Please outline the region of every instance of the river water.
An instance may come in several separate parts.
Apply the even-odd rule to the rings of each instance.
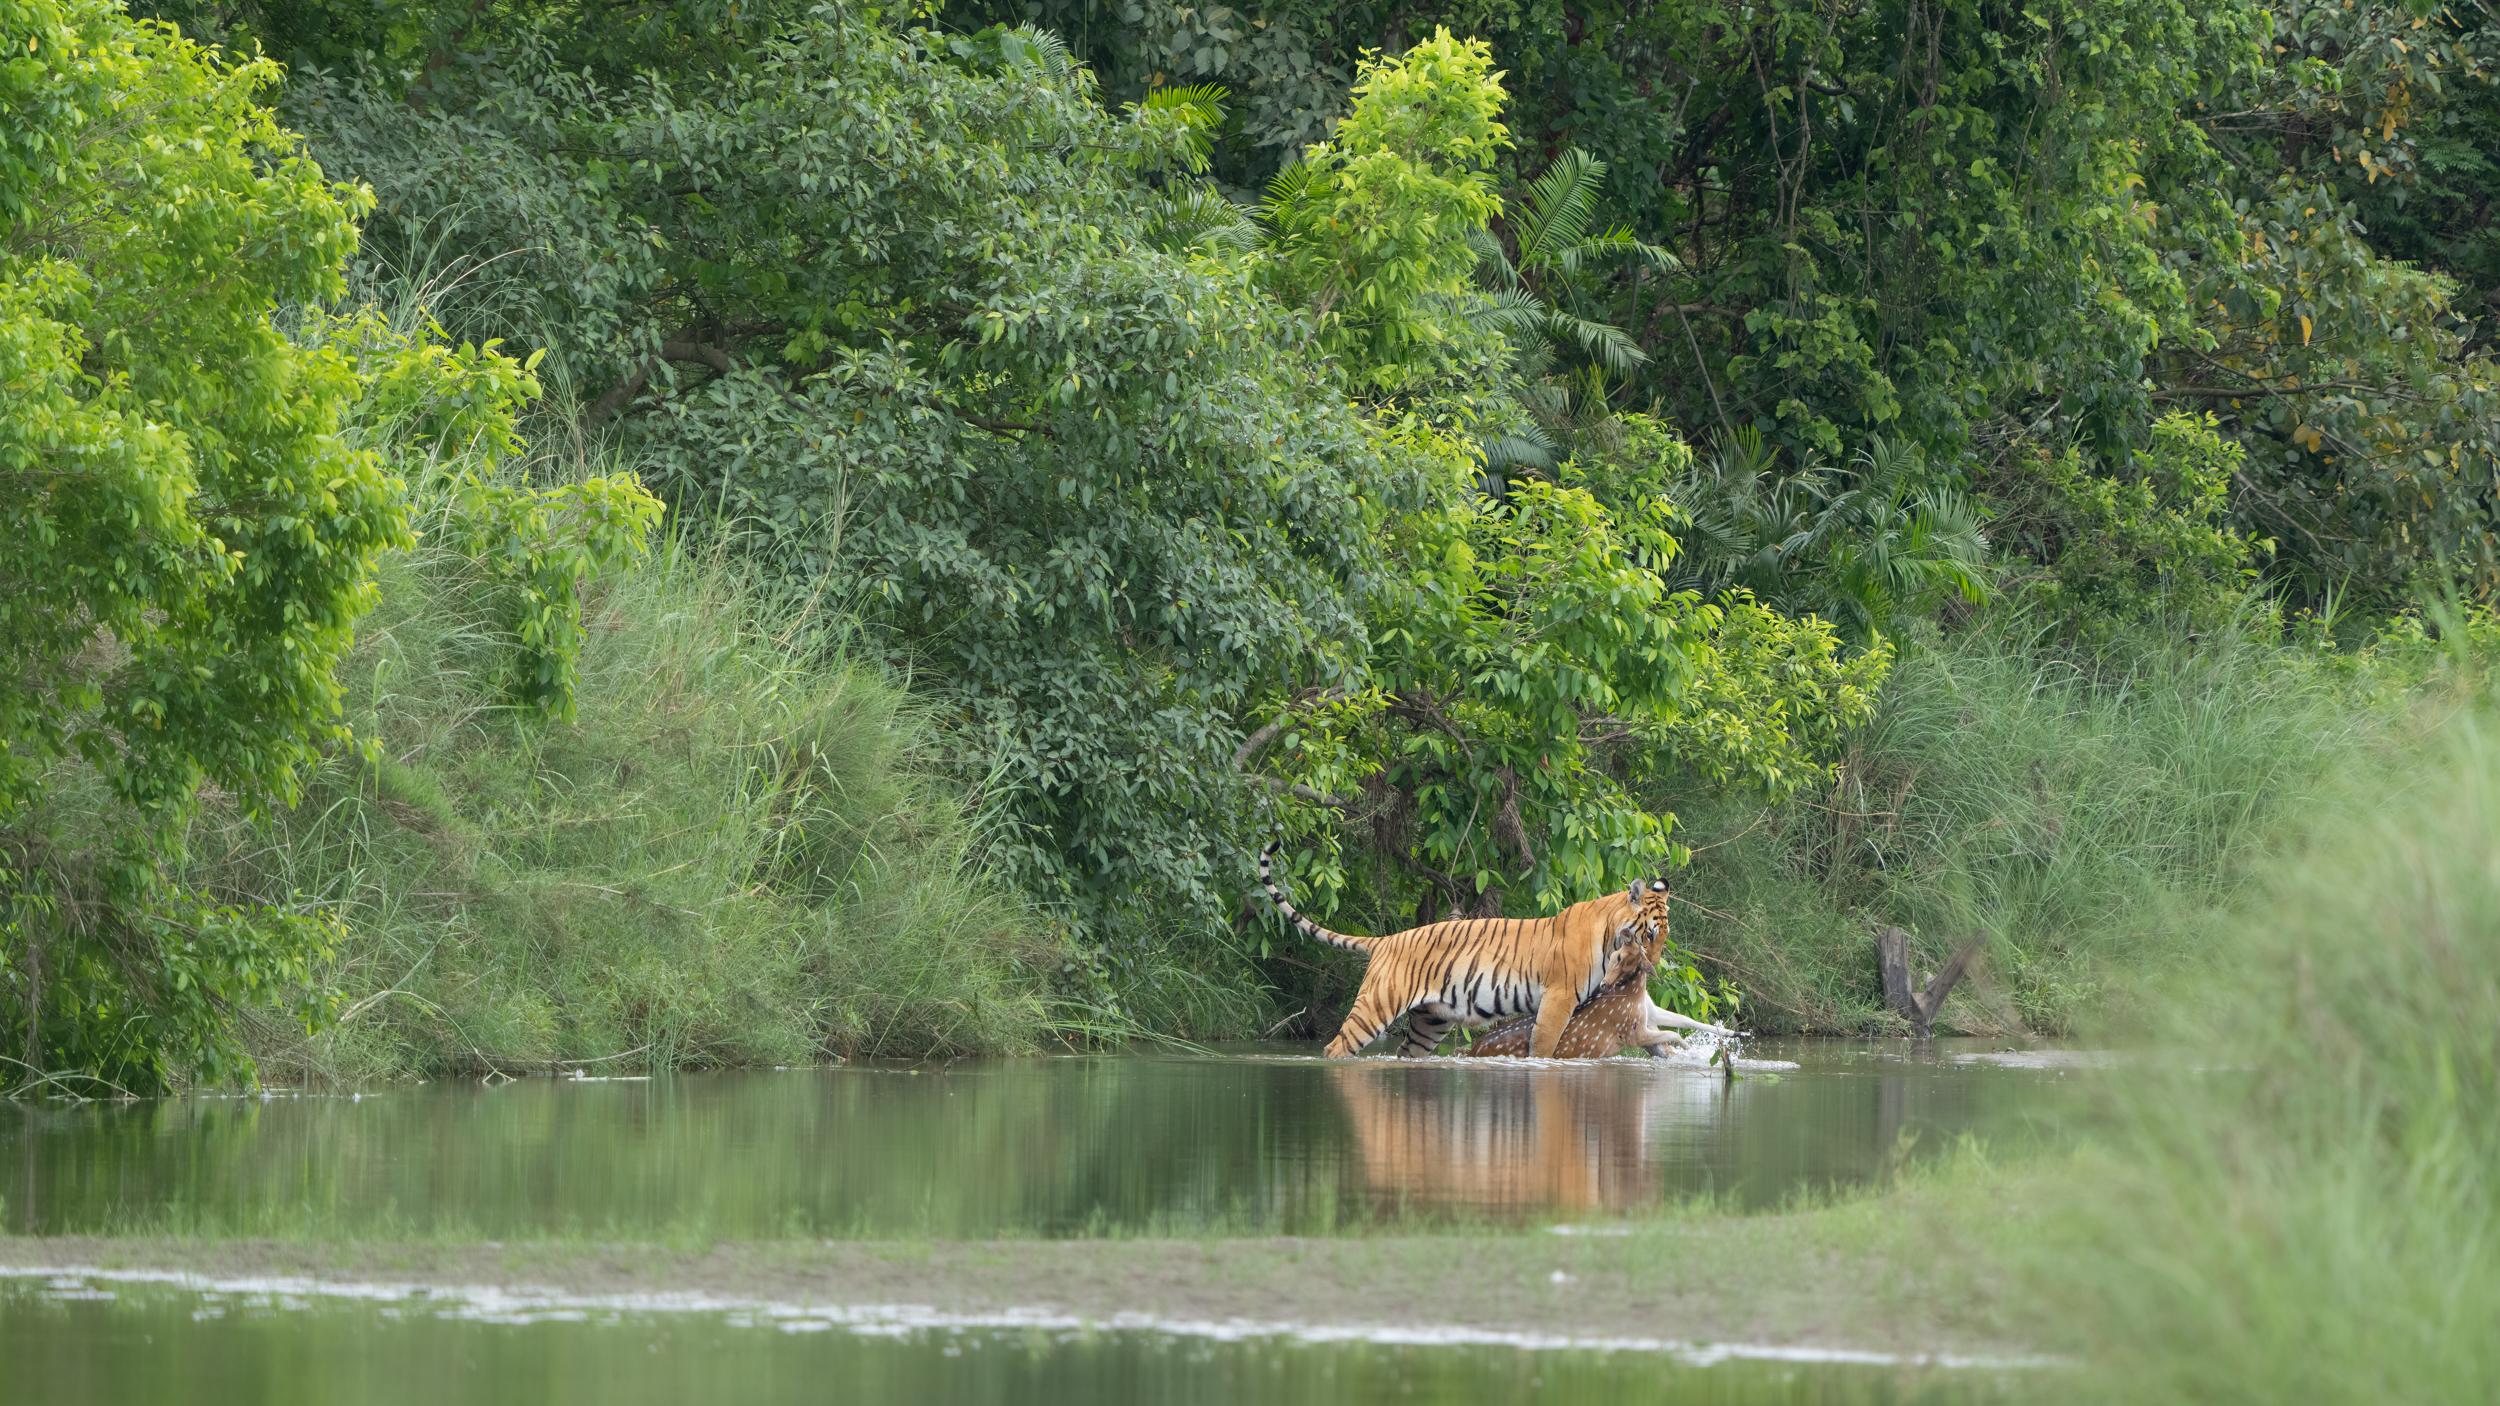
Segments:
[[[1457,1220],[1587,1227],[1703,1194],[1739,1210],[1869,1182],[1966,1134],[2048,1137],[2092,1076],[2041,1062],[1993,1063],[1984,1046],[1757,1041],[1743,1077],[1632,1060],[1561,1066],[1455,1061],[1317,1061],[1300,1050],[1238,1049],[1210,1056],[1124,1055],[605,1080],[442,1083],[333,1095],[0,1106],[0,1232],[519,1241],[562,1236],[647,1241],[1323,1234]],[[1035,1324],[816,1321],[757,1304],[655,1313],[631,1303],[511,1304],[455,1294],[340,1294],[295,1283],[28,1273],[0,1274],[0,1400],[366,1402],[921,1401],[1283,1402],[1580,1400],[1628,1389],[1645,1399],[1721,1403],[1877,1403],[2002,1399],[2002,1374],[1476,1343],[1337,1341]]]
[[[1249,1050],[1212,1057],[1106,1056],[960,1063],[946,1068],[851,1068],[609,1081],[551,1079],[397,1087],[367,1094],[0,1107],[0,1230],[24,1235],[114,1231],[516,1238],[559,1234],[967,1238],[1119,1232],[1313,1233],[1404,1219],[1558,1220],[1634,1212],[1705,1193],[1742,1209],[1857,1184],[1971,1131],[2000,1137],[2055,1118],[2081,1080],[2058,1068],[2007,1068],[1974,1060],[1975,1044],[1913,1057],[1904,1045],[1756,1041],[1748,1057],[1798,1066],[1724,1081],[1709,1071],[1628,1059],[1536,1068],[1515,1061],[1329,1061]]]

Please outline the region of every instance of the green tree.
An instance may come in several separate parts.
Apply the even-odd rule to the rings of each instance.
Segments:
[[[2493,65],[2500,43],[2482,6],[2419,14],[2405,5],[2282,4],[2272,46],[2282,61],[2247,77],[2207,125],[2226,160],[2234,221],[2219,255],[2193,264],[2201,335],[2164,348],[2152,367],[2156,403],[2212,415],[2245,451],[2233,474],[2232,514],[2243,532],[2276,542],[2270,573],[2295,599],[2391,611],[2425,592],[2456,588],[2484,601],[2500,590],[2500,369],[2489,353],[2493,266],[2478,135],[2500,129]]]
[[[538,387],[528,368],[495,348],[392,331],[376,313],[333,314],[369,192],[329,181],[263,102],[279,74],[270,61],[233,62],[102,0],[23,0],[0,10],[0,284],[0,612],[0,1015],[20,1074],[69,1070],[134,1088],[249,1075],[233,1026],[240,1007],[284,1006],[312,1025],[328,1012],[313,969],[339,929],[317,908],[232,901],[176,883],[189,818],[204,787],[249,813],[293,803],[308,766],[349,743],[335,670],[373,598],[376,557],[411,540],[394,457],[468,464],[449,527],[506,570],[521,695],[560,717],[569,708],[581,579],[640,548],[658,505],[628,479],[532,490],[475,478],[520,447],[514,415]]]
[[[286,802],[318,747],[341,739],[334,668],[371,596],[375,554],[407,539],[401,497],[377,456],[348,447],[339,431],[363,384],[348,354],[293,342],[272,319],[277,305],[316,305],[338,295],[364,194],[329,182],[262,104],[275,64],[224,62],[160,25],[132,22],[107,0],[11,0],[0,20],[0,464],[0,648],[0,1006],[23,1066],[76,1068],[151,1086],[184,1069],[215,1077],[241,1068],[220,1017],[233,1003],[287,995],[323,928],[173,890],[161,875],[193,795],[210,784],[252,803]],[[109,811],[102,847],[65,843],[67,818],[88,803]],[[91,774],[95,796],[72,795],[74,768]]]
[[[1419,379],[1477,359],[1462,343],[1471,322],[1452,313],[1473,298],[1476,256],[1470,241],[1502,208],[1492,166],[1510,138],[1498,117],[1505,97],[1484,43],[1453,38],[1444,28],[1393,60],[1368,55],[1357,70],[1353,108],[1329,139],[1311,146],[1273,181],[1265,212],[1274,229],[1271,284],[1283,300],[1308,310],[1329,349],[1345,358],[1360,382],[1386,394],[1413,387]]]
[[[1677,862],[1671,813],[1651,799],[1645,780],[1675,767],[1778,796],[1827,775],[1841,732],[1869,717],[1890,648],[1848,653],[1827,624],[1781,616],[1738,594],[1710,602],[1673,584],[1676,508],[1667,488],[1689,451],[1653,423],[1636,418],[1614,456],[1565,462],[1552,478],[1520,478],[1499,498],[1475,490],[1481,461],[1471,446],[1410,423],[1411,450],[1439,460],[1446,490],[1436,508],[1406,516],[1389,530],[1397,583],[1374,604],[1368,693],[1280,714],[1291,797],[1332,807],[1360,822],[1350,833],[1371,840],[1369,897],[1399,920],[1551,910]],[[1347,879],[1342,852],[1313,875],[1325,887]],[[1337,823],[1303,810],[1301,826],[1325,834]]]
[[[2489,193],[2500,170],[2500,16],[2483,0],[2434,8],[2407,3],[2342,4],[2339,0],[2276,0],[2271,64],[2245,99],[2209,121],[2253,157],[2337,198],[2379,252],[2461,281],[2460,309],[2479,320],[2500,313],[2500,225],[2495,225]],[[2493,333],[2485,324],[2476,345],[2489,347]]]
[[[1282,703],[1258,735],[1281,743],[1267,756],[1292,827],[1319,840],[1324,856],[1306,877],[1330,899],[1345,885],[1385,922],[1551,909],[1670,863],[1672,814],[1644,800],[1637,781],[1677,756],[1697,771],[1779,792],[1820,775],[1837,730],[1865,717],[1890,656],[1881,648],[1848,658],[1827,626],[1785,619],[1744,598],[1712,602],[1672,586],[1677,509],[1670,490],[1691,462],[1687,447],[1657,423],[1635,416],[1548,475],[1515,477],[1497,494],[1484,492],[1486,429],[1522,423],[1525,366],[1466,339],[1505,305],[1469,277],[1501,206],[1479,177],[1485,146],[1428,139],[1372,111],[1459,113],[1462,129],[1493,131],[1502,97],[1485,50],[1437,36],[1403,56],[1367,60],[1354,106],[1329,147],[1280,177],[1270,208],[1292,276],[1281,288],[1312,300],[1324,324],[1344,288],[1371,288],[1381,324],[1410,330],[1336,343],[1380,400],[1380,433],[1398,461],[1424,465],[1425,501],[1380,523],[1388,567],[1365,603],[1370,647],[1356,688],[1311,689]],[[1541,274],[1631,248],[1621,235],[1588,235],[1573,196],[1588,168],[1568,161],[1533,196],[1520,221],[1525,261]],[[1401,231],[1380,245],[1336,235],[1335,203],[1359,207],[1364,227]]]
[[[2156,423],[2152,442],[2123,477],[2087,473],[2073,449],[2054,455],[2043,452],[2008,465],[1990,484],[2009,548],[2033,568],[2014,572],[2017,584],[2089,640],[2107,641],[2124,625],[2159,619],[2202,630],[2219,630],[2242,608],[2256,584],[2257,564],[2272,544],[2249,538],[2230,524],[2229,487],[2244,465],[2244,450],[2208,416],[2173,414]]]
[[[2007,463],[2076,450],[2081,472],[2124,483],[2170,412],[2211,412],[2246,454],[2231,494],[2236,529],[2278,542],[2268,577],[2290,596],[2392,605],[2438,583],[2484,598],[2500,588],[2500,457],[2488,347],[2500,261],[2486,187],[2500,116],[2500,30],[2484,4],[2428,9],[2392,0],[2129,0],[2007,9],[1973,0],[1836,7],[1814,0],[1482,10],[1472,21],[1522,100],[1507,115],[1512,182],[1569,149],[1602,165],[1600,210],[1677,258],[1668,274],[1583,270],[1556,306],[1627,333],[1645,358],[1627,389],[1721,451],[1752,429],[1780,456],[1819,454],[1843,493],[1878,439],[1917,451],[1936,472],[1929,486],[1967,488]],[[1014,0],[1015,12],[1061,28],[1107,65],[1110,91],[1125,94],[1150,67],[1232,87],[1242,118],[1217,166],[1253,179],[1281,148],[1265,115],[1309,76],[1278,71],[1279,48],[1327,66],[1425,41],[1452,17],[1394,5],[1197,7],[1145,0]],[[1257,37],[1173,48],[1111,37],[1115,13],[1150,35],[1213,27]],[[1487,442],[1537,462],[1537,435]]]

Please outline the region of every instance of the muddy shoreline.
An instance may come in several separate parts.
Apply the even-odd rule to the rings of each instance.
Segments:
[[[215,1280],[298,1279],[330,1285],[489,1289],[854,1312],[902,1309],[969,1320],[1039,1315],[1089,1324],[1224,1324],[1240,1331],[1552,1340],[1555,1345],[1721,1345],[1905,1358],[2019,1358],[2031,1354],[1990,1311],[1993,1298],[1941,1263],[1907,1264],[1880,1245],[1835,1251],[1816,1213],[1603,1228],[1601,1233],[1504,1232],[1485,1236],[1088,1240],[722,1242],[698,1248],[616,1243],[316,1242],[84,1236],[0,1237],[0,1265],[15,1270],[78,1268],[180,1272]]]

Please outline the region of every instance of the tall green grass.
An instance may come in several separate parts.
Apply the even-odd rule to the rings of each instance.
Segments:
[[[2027,1251],[2044,1320],[2073,1335],[2088,1362],[2084,1400],[2206,1403],[2362,1400],[2487,1401],[2500,1381],[2500,921],[2500,718],[2486,711],[2450,725],[2412,765],[2361,771],[2229,907],[2198,922],[2199,935],[2232,955],[2219,974],[2166,1004],[2159,1062],[2120,1084],[2117,1132],[2079,1172],[2046,1240]]]
[[[1678,807],[1696,863],[1679,884],[1678,936],[1748,991],[1747,1023],[1766,1029],[1883,1030],[1871,935],[1876,924],[1902,924],[1929,966],[1968,936],[1988,935],[1986,967],[1947,1008],[1946,1025],[1968,1031],[2061,1033],[2161,985],[2197,943],[2173,921],[2177,909],[2221,903],[2247,881],[2247,860],[2337,765],[2407,730],[2426,663],[2395,649],[2340,653],[2241,634],[2193,638],[2152,632],[2088,661],[2068,658],[2009,611],[1953,637],[1913,640],[1886,689],[1877,718],[1851,746],[1833,786],[1776,807],[1706,795]]]
[[[195,880],[224,897],[327,905],[345,917],[348,937],[326,973],[343,997],[336,1025],[310,1039],[274,1019],[258,1022],[265,1075],[544,1070],[561,1061],[600,1061],[602,1070],[1026,1048],[1045,1034],[1063,939],[1013,888],[983,876],[979,819],[943,773],[935,720],[881,664],[850,650],[838,613],[770,600],[728,559],[671,539],[648,562],[594,585],[587,604],[577,723],[556,725],[515,704],[502,685],[509,642],[484,571],[436,532],[385,566],[382,599],[345,670],[353,726],[380,745],[378,765],[343,756],[323,767],[294,811],[259,823],[213,806],[194,837]]]

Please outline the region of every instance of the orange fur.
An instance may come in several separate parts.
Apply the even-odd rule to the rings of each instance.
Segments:
[[[1559,1059],[1609,1058],[1623,1049],[1638,1046],[1656,1055],[1675,1042],[1677,1038],[1652,1029],[1646,1019],[1650,1004],[1646,985],[1662,954],[1667,932],[1665,892],[1645,893],[1642,916],[1649,936],[1626,944],[1616,953],[1598,989],[1574,1010],[1549,1055]],[[1523,1019],[1499,1026],[1459,1052],[1469,1057],[1516,1057],[1532,1053],[1532,1022]]]
[[[1648,1079],[1628,1071],[1588,1068],[1526,1067],[1494,1080],[1484,1071],[1451,1067],[1394,1067],[1382,1061],[1354,1061],[1328,1066],[1343,1107],[1363,1185],[1385,1203],[1454,1205],[1502,1215],[1538,1211],[1624,1210],[1661,1201],[1669,1179],[1654,1161],[1650,1132],[1682,1081]]]
[[[1350,1012],[1326,1051],[1332,1058],[1356,1054],[1398,1018],[1413,1012],[1402,1054],[1429,1054],[1452,1027],[1532,1014],[1536,1018],[1529,1049],[1537,1056],[1551,1056],[1575,1007],[1598,987],[1611,954],[1641,918],[1642,894],[1653,893],[1663,907],[1664,886],[1635,885],[1630,893],[1589,900],[1542,919],[1452,919],[1377,938],[1354,937],[1321,927],[1296,911],[1272,879],[1273,844],[1260,857],[1261,878],[1281,913],[1315,939],[1367,952],[1371,958]]]

